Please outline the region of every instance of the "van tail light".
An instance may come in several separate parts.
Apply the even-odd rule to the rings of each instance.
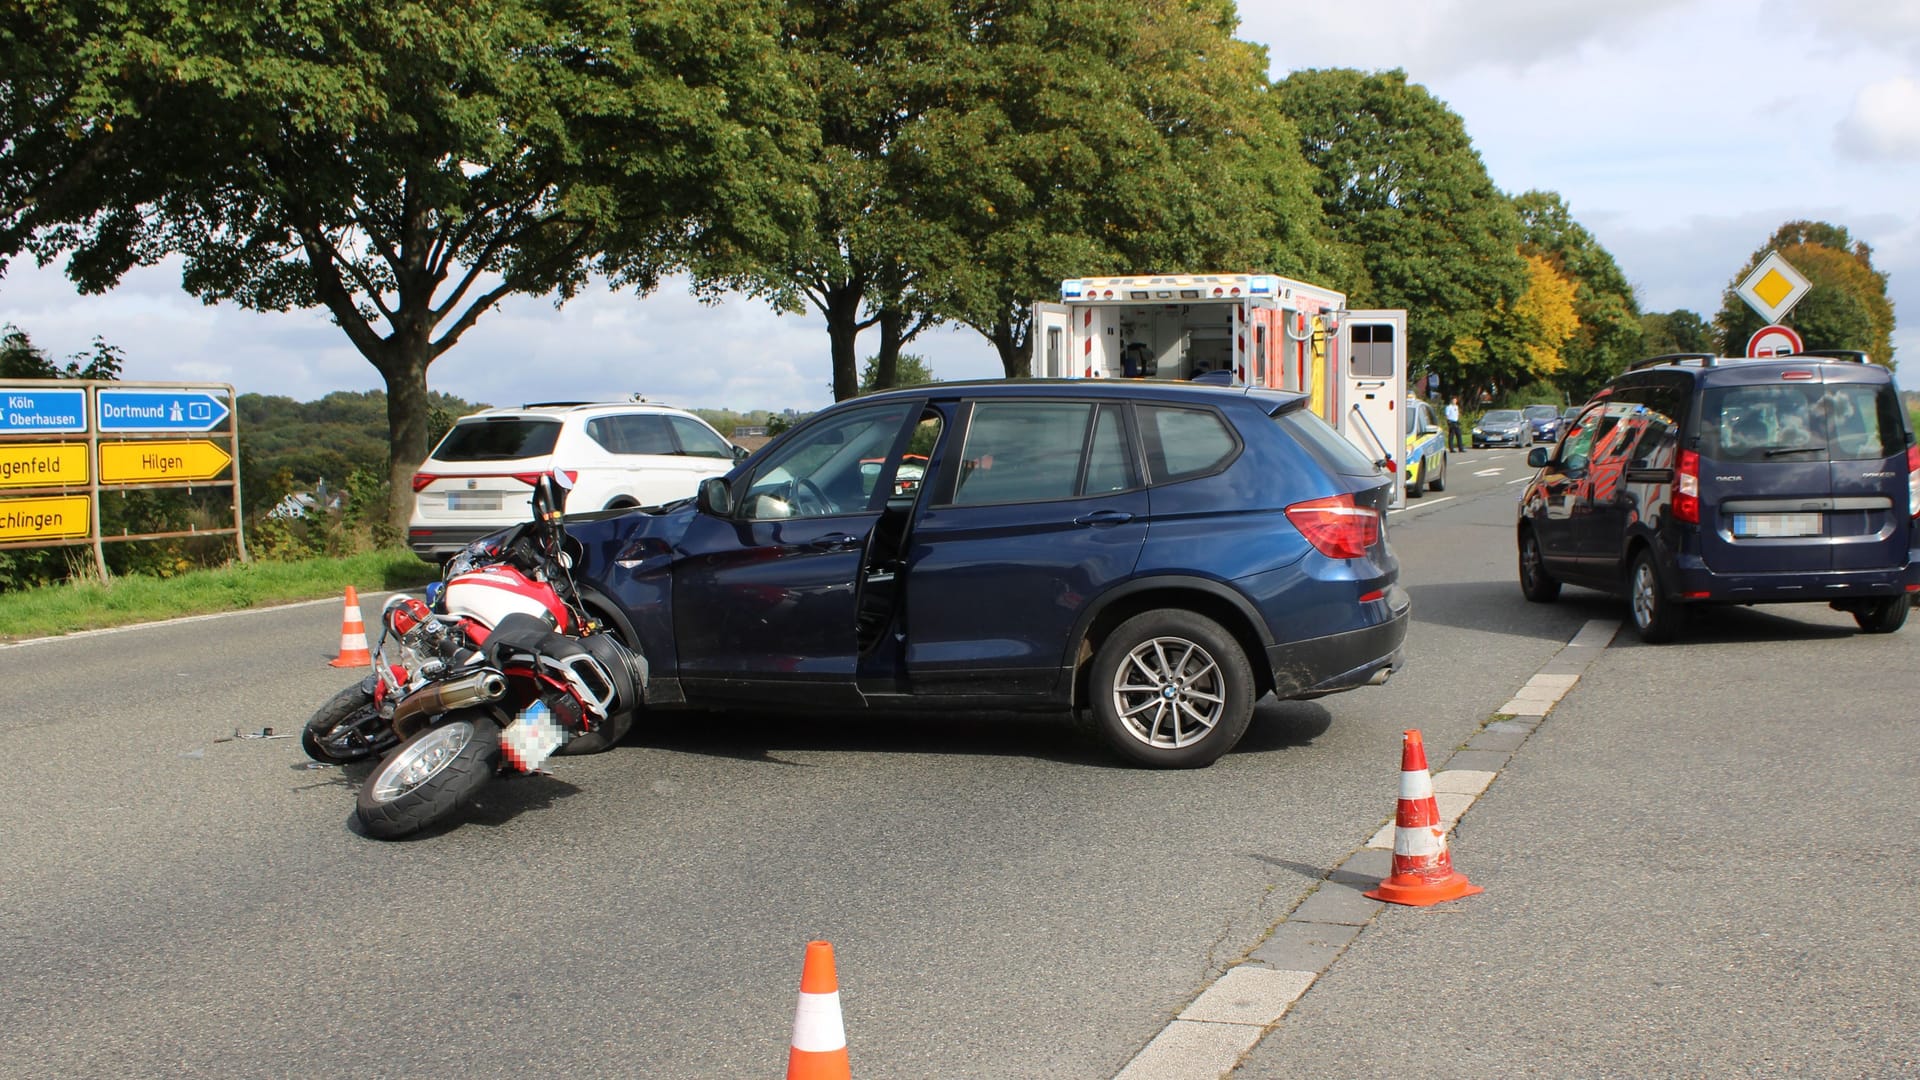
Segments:
[[[1285,515],[1316,550],[1330,558],[1349,559],[1365,557],[1368,549],[1379,543],[1381,533],[1381,515],[1377,509],[1358,505],[1352,493],[1298,503],[1286,508]]]
[[[1909,486],[1910,516],[1920,517],[1920,444],[1907,448],[1907,463],[1909,471]]]
[[[416,472],[413,476],[411,482],[412,492],[418,493],[440,477],[436,475],[424,472]]]
[[[1700,520],[1699,479],[1699,455],[1695,451],[1683,450],[1679,455],[1675,490],[1672,504],[1674,517],[1683,523],[1698,524]]]

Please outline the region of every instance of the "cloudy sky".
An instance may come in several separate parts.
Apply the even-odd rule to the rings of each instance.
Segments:
[[[1268,45],[1274,78],[1307,67],[1402,68],[1461,116],[1496,185],[1509,192],[1552,189],[1617,258],[1647,311],[1686,308],[1711,318],[1729,279],[1782,222],[1804,218],[1842,225],[1873,248],[1875,266],[1891,277],[1897,359],[1920,356],[1920,237],[1920,0],[1425,0],[1355,0],[1311,9],[1274,0],[1241,0],[1241,37]],[[548,301],[517,298],[489,314],[430,370],[432,388],[493,404],[640,394],[690,407],[814,409],[830,402],[827,337],[820,319],[775,315],[762,304],[739,298],[709,308],[672,283],[645,300],[596,290],[556,311]],[[57,272],[18,262],[0,282],[0,320],[17,324],[57,358],[82,351],[97,334],[126,351],[126,379],[231,382],[240,390],[311,400],[333,390],[379,389],[379,376],[319,313],[259,315],[232,306],[204,307],[179,290],[177,268],[137,271],[108,297],[79,297]],[[934,332],[913,345],[944,379],[999,375],[993,350],[970,329]]]

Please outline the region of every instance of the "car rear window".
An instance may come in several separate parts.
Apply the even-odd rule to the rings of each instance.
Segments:
[[[533,418],[502,418],[456,422],[432,453],[431,457],[444,462],[500,461],[542,456],[551,453],[561,427],[559,421]]]
[[[1220,469],[1238,451],[1238,442],[1221,417],[1209,410],[1164,406],[1143,405],[1138,408],[1150,479],[1157,484],[1200,476]]]
[[[1709,388],[1704,395],[1700,429],[1700,453],[1718,461],[1882,460],[1905,452],[1905,431],[1892,387],[1853,383],[1781,383]]]
[[[1317,415],[1302,406],[1280,411],[1273,418],[1276,424],[1317,457],[1324,465],[1343,475],[1364,476],[1377,474],[1378,469],[1358,448]]]
[[[733,446],[700,422],[683,416],[668,416],[669,421],[680,444],[680,453],[692,456],[732,459],[733,455]]]

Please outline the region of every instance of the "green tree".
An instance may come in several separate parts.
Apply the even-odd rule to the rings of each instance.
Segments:
[[[1766,323],[1734,291],[1769,251],[1776,252],[1811,282],[1811,288],[1781,321],[1797,330],[1807,348],[1856,349],[1867,351],[1876,363],[1891,367],[1895,364],[1893,343],[1894,311],[1887,293],[1887,275],[1873,268],[1871,247],[1852,238],[1845,228],[1822,222],[1796,221],[1783,224],[1729,282],[1715,323],[1727,353],[1743,354],[1748,339]]]
[[[1029,305],[1054,293],[1062,277],[1101,272],[1259,268],[1306,274],[1330,260],[1318,210],[1288,125],[1260,109],[1265,63],[1261,49],[1232,39],[1233,7],[1229,0],[1151,0],[1126,6],[1081,0],[796,0],[786,6],[789,51],[815,95],[821,140],[814,166],[814,220],[758,249],[713,249],[699,267],[703,292],[740,289],[787,311],[818,310],[829,328],[833,394],[842,399],[859,391],[856,336],[869,326],[880,329],[877,380],[887,386],[902,347],[939,320],[964,321],[993,341],[1008,375],[1026,372]]]
[[[1587,229],[1579,224],[1562,198],[1554,192],[1530,191],[1514,199],[1522,224],[1522,253],[1542,255],[1576,284],[1575,309],[1580,326],[1561,351],[1566,364],[1555,380],[1577,400],[1582,400],[1644,352],[1643,333],[1632,287],[1612,256]]]
[[[932,201],[955,241],[955,256],[923,285],[941,309],[992,341],[1008,376],[1028,374],[1032,302],[1055,297],[1062,279],[1092,274],[1272,271],[1345,288],[1357,281],[1358,258],[1330,239],[1294,127],[1268,103],[1265,49],[1233,38],[1237,20],[1231,3],[1155,1],[1136,5],[1080,4],[1035,5],[1027,19],[998,23],[977,44],[980,76],[960,86],[953,106],[926,116],[913,189]]]
[[[172,0],[16,4],[0,24],[0,61],[24,75],[0,99],[9,137],[0,155],[0,256],[28,249],[44,262],[68,252],[67,274],[86,292],[110,288],[130,267],[184,254],[183,286],[197,297],[268,311],[323,306],[387,384],[391,523],[403,524],[411,501],[407,478],[428,450],[428,367],[509,294],[571,296],[596,268],[643,291],[676,262],[678,244],[710,228],[751,235],[806,194],[784,185],[780,164],[795,102],[776,54],[772,0],[724,4],[680,0],[403,0],[390,4],[262,5],[223,0],[188,5]]]
[[[1529,285],[1529,271],[1518,250],[1523,230],[1514,204],[1494,187],[1458,116],[1402,72],[1367,73],[1345,69],[1297,71],[1275,86],[1277,105],[1298,129],[1303,156],[1316,169],[1315,189],[1334,235],[1359,250],[1367,280],[1349,299],[1354,306],[1408,309],[1411,366],[1437,372],[1448,386],[1490,386],[1496,379],[1470,369],[1490,356],[1486,341],[1500,315],[1518,301]]]
[[[124,352],[98,336],[94,339],[90,353],[75,354],[63,367],[56,364],[45,352],[34,345],[26,332],[9,323],[0,334],[0,378],[17,379],[51,379],[60,378],[113,381],[119,379],[124,365]]]
[[[907,257],[925,258],[932,242],[892,181],[890,161],[902,133],[931,102],[949,62],[948,11],[938,0],[793,0],[781,6],[782,66],[804,90],[815,129],[803,167],[806,215],[787,218],[784,229],[721,237],[701,248],[695,261],[696,291],[712,299],[736,290],[772,303],[777,310],[798,313],[814,307],[828,323],[833,395],[841,400],[857,393],[857,338],[911,282]],[[896,339],[910,339],[913,319],[894,302]]]
[[[1720,351],[1719,337],[1713,327],[1698,313],[1684,309],[1663,313],[1645,313],[1641,317],[1643,336],[1643,350],[1647,356],[1681,353],[1716,353]]]
[[[860,393],[864,394],[886,389],[924,385],[938,381],[929,362],[922,357],[912,353],[898,353],[891,377],[883,382],[879,355],[869,356],[863,367],[860,385]]]

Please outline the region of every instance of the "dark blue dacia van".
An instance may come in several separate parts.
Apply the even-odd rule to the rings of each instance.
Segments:
[[[1538,470],[1520,500],[1517,528],[1520,585],[1528,600],[1552,601],[1564,582],[1626,594],[1638,633],[1647,642],[1669,641],[1679,630],[1686,605],[1821,602],[1851,613],[1865,632],[1890,633],[1901,628],[1920,582],[1915,516],[1920,513],[1920,453],[1889,371],[1859,352],[1835,350],[1755,360],[1679,353],[1639,361],[1609,383],[1582,409],[1554,447],[1532,450],[1528,464]]]

